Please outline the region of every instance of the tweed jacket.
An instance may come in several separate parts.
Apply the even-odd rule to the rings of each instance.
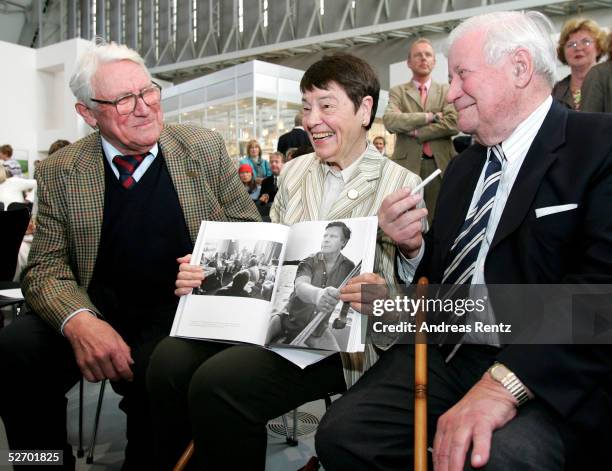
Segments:
[[[458,133],[456,128],[457,114],[453,105],[446,102],[446,96],[449,86],[437,83],[432,80],[425,105],[421,105],[420,93],[412,81],[392,88],[389,92],[389,101],[383,117],[384,125],[389,132],[396,134],[395,148],[391,159],[416,174],[420,173],[423,142],[428,142],[431,147],[437,168],[444,172],[450,160],[456,154],[450,137]],[[438,123],[426,124],[426,112],[443,112],[443,119]],[[407,133],[417,129],[417,138],[412,137]]]
[[[100,135],[96,132],[59,151],[42,163],[37,170],[39,186],[39,207],[37,227],[22,284],[26,301],[34,311],[58,330],[66,317],[77,310],[84,308],[100,314],[89,298],[87,291],[95,267],[104,211],[105,175]],[[159,145],[178,196],[192,241],[195,241],[202,220],[254,221],[259,220],[256,208],[245,191],[227,154],[224,142],[219,133],[198,127],[182,125],[165,125],[159,139]]]
[[[581,92],[582,94],[581,111],[588,112],[612,112],[612,57],[607,61],[593,66],[587,75],[582,86]]]
[[[384,198],[391,193],[403,187],[412,188],[419,184],[421,178],[382,156],[370,143],[357,168],[338,199],[330,209],[327,220],[343,219],[376,215]],[[280,176],[278,191],[270,213],[272,222],[290,225],[303,221],[320,220],[319,212],[323,195],[325,175],[324,164],[312,153],[290,161],[284,166]],[[377,241],[374,271],[384,277],[388,285],[399,283],[395,278],[394,265],[397,252],[395,244],[379,228]],[[377,360],[377,355],[372,345],[366,345],[365,355],[360,353],[342,354],[346,382],[349,387]],[[357,199],[348,199],[348,192],[355,190],[358,195]]]

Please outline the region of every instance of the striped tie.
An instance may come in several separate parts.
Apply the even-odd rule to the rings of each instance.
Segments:
[[[122,186],[127,189],[132,188],[136,182],[132,175],[148,154],[132,155],[118,155],[113,158],[113,162],[119,171],[119,179]]]
[[[452,262],[445,268],[442,284],[462,284],[470,282],[476,267],[476,262],[481,245],[484,238],[501,176],[502,162],[505,158],[501,145],[501,143],[490,148],[490,155],[485,174],[483,189],[477,204],[468,214],[459,234],[450,250],[449,257]]]

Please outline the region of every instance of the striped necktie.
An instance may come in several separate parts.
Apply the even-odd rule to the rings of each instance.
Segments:
[[[122,186],[127,189],[132,188],[136,182],[132,175],[148,154],[147,152],[146,154],[130,155],[118,155],[113,158],[113,162],[117,168],[119,173],[119,179]]]
[[[449,257],[451,262],[445,269],[442,281],[443,284],[469,284],[476,268],[476,262],[481,245],[484,238],[501,176],[502,163],[505,157],[500,143],[490,148],[490,155],[485,174],[483,188],[477,204],[469,211],[459,234],[450,250]]]

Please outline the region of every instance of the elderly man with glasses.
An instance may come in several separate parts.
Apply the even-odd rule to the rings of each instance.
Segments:
[[[151,446],[153,442],[144,378],[152,348],[169,332],[178,299],[173,294],[177,268],[176,258],[191,251],[201,220],[251,221],[260,219],[254,204],[245,193],[227,154],[222,138],[211,130],[182,125],[163,125],[160,87],[152,81],[140,55],[126,47],[112,44],[94,45],[81,57],[70,85],[77,100],[76,111],[96,132],[61,150],[42,163],[37,172],[41,192],[39,198],[38,228],[23,279],[24,296],[32,312],[0,332],[0,377],[4,378],[0,394],[0,410],[11,449],[63,450],[63,469],[75,469],[71,449],[66,442],[66,392],[83,375],[89,382],[110,379],[115,390],[123,396],[119,407],[127,413],[128,448],[123,469],[153,469]]]

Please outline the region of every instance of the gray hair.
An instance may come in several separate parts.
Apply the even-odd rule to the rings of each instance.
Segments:
[[[82,54],[77,63],[75,71],[70,80],[69,86],[76,99],[91,108],[96,104],[89,99],[93,96],[93,91],[92,80],[99,66],[106,63],[128,60],[142,66],[146,74],[150,77],[150,74],[142,57],[135,51],[124,45],[121,45],[114,42],[106,43],[102,38],[96,38],[92,42],[90,47]]]
[[[303,113],[304,112],[300,111],[295,115],[294,120],[294,126],[302,126],[303,114]]]
[[[484,50],[487,63],[492,65],[497,63],[505,56],[520,48],[524,48],[529,51],[534,64],[535,72],[545,78],[551,87],[555,84],[556,64],[556,58],[555,45],[551,37],[553,30],[552,22],[543,14],[535,11],[520,12],[516,10],[507,12],[494,12],[473,17],[464,21],[451,32],[448,39],[449,48],[460,38],[466,34],[478,30],[486,32]]]

